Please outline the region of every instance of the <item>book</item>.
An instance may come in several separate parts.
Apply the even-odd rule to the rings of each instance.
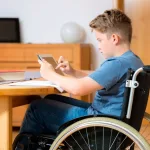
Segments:
[[[0,82],[9,81],[16,81],[29,80],[39,78],[41,78],[40,72],[38,71],[18,71],[14,70],[16,71],[10,70],[3,70],[5,71],[0,71]]]
[[[17,80],[24,80],[25,79],[24,76],[24,71],[12,71],[7,70],[3,71],[0,71],[0,81],[4,81]]]
[[[35,86],[33,87],[43,86],[54,87],[61,92],[65,91],[60,87],[60,86],[55,84],[50,81],[44,81],[46,80],[43,81],[35,80],[31,80],[29,81],[17,82],[9,84],[11,86]]]

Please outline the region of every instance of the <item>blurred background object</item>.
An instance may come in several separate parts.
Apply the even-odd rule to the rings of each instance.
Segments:
[[[65,23],[62,27],[60,31],[60,35],[62,40],[66,43],[83,43],[85,39],[85,30],[78,24],[74,22],[67,22],[69,23]]]

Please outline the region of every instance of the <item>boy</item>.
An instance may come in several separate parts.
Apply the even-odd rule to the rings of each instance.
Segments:
[[[106,60],[104,61],[98,69],[89,75],[82,72],[76,70],[71,67],[68,62],[61,56],[58,61],[58,66],[54,69],[51,64],[47,63],[44,59],[43,61],[38,60],[41,66],[40,71],[41,75],[44,79],[49,80],[59,85],[66,91],[74,95],[85,95],[96,91],[96,94],[92,104],[91,104],[62,96],[54,95],[50,95],[46,96],[43,100],[33,102],[30,106],[26,114],[21,128],[20,133],[30,133],[34,134],[47,133],[47,134],[56,133],[57,129],[63,124],[68,121],[79,117],[84,116],[95,114],[103,114],[107,115],[120,116],[122,108],[123,98],[126,77],[125,76],[129,67],[135,70],[143,66],[142,62],[130,49],[130,45],[132,34],[132,29],[131,20],[122,12],[113,8],[112,10],[107,10],[102,14],[98,16],[90,22],[90,26],[94,33],[99,44],[98,46],[100,51]],[[59,75],[54,70],[59,68],[65,73],[69,75],[69,77]]]

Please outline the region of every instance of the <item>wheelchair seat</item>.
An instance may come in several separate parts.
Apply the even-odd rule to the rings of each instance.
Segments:
[[[52,149],[62,150],[76,150],[81,149],[85,150],[88,149],[90,150],[97,149],[97,146],[104,145],[100,150],[109,149],[114,150],[118,147],[117,149],[123,149],[127,148],[130,143],[130,149],[134,149],[134,142],[130,139],[134,140],[130,137],[129,131],[133,131],[132,136],[135,135],[140,138],[138,139],[134,136],[135,139],[141,141],[147,145],[144,147],[149,147],[148,149],[142,149],[146,150],[150,149],[150,147],[138,133],[140,129],[148,100],[150,84],[150,66],[145,66],[135,71],[131,69],[128,70],[127,77],[126,85],[124,95],[121,117],[104,115],[89,116],[81,117],[70,121],[61,126],[58,131],[56,135],[38,135],[22,134],[18,135],[14,141],[13,146],[13,150],[15,150],[19,141],[21,137],[25,137],[29,140],[27,149],[19,149],[22,150],[48,150],[52,144]],[[105,130],[105,134],[110,136],[111,126],[114,132],[111,133],[111,137],[116,138],[118,142],[110,142],[111,144],[104,144],[101,139],[105,138],[101,136],[102,133],[104,136],[104,127],[100,129],[98,124],[97,126],[97,122],[105,126]],[[87,128],[78,127],[85,123],[84,120],[88,126],[89,134],[87,134]],[[96,140],[94,140],[97,135],[101,135],[98,138],[101,142],[98,144],[94,144]],[[122,125],[126,130],[122,131],[121,127],[117,129],[116,126],[117,123]],[[125,136],[126,143],[120,146]],[[87,135],[93,139],[89,143],[87,136]],[[107,124],[111,124],[109,120],[115,123],[113,125],[106,125]],[[75,137],[81,141],[76,143]],[[82,143],[87,143],[82,147],[80,147],[80,144],[83,145]],[[125,124],[127,124],[134,128],[128,129],[130,128]],[[105,137],[107,142],[109,139],[106,135]],[[115,146],[108,147],[113,143]],[[118,122],[120,120],[126,123]],[[95,126],[93,127],[89,126],[92,124]],[[123,134],[118,134],[118,131],[122,133]],[[75,128],[79,128],[79,130],[73,129]],[[107,122],[105,125],[103,122]],[[114,118],[117,122],[113,120]],[[91,123],[92,119],[93,123]],[[67,133],[71,132],[71,134]]]

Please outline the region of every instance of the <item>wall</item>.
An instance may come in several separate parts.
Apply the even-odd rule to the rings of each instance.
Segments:
[[[90,21],[94,18],[100,13],[102,13],[105,9],[109,9],[112,8],[112,0],[0,0],[1,1],[0,6],[0,17],[19,17],[21,26],[21,30],[22,42],[25,43],[62,43],[62,41],[60,37],[60,30],[63,24],[70,21],[74,21],[81,25],[85,29],[86,33],[86,43],[91,43],[95,46],[92,52],[92,68],[96,68],[103,60],[103,59],[99,53],[97,54],[98,50],[96,41],[94,35],[92,34],[88,25]]]

